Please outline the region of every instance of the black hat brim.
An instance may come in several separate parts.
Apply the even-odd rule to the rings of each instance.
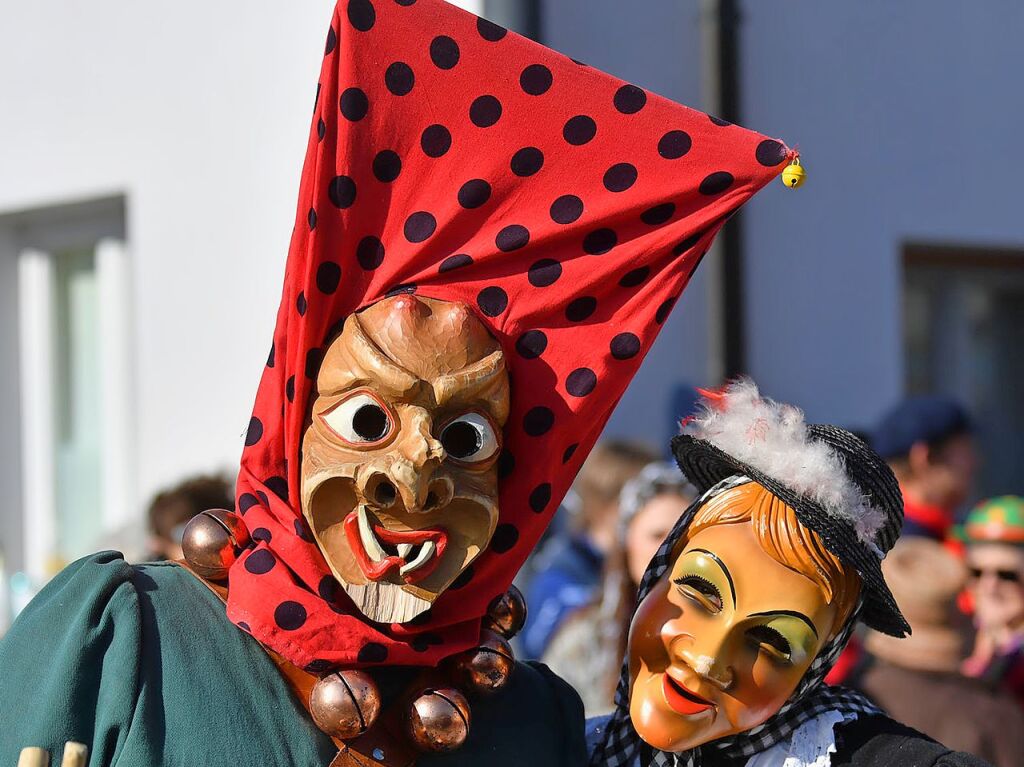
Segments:
[[[910,634],[910,629],[883,577],[880,560],[858,540],[853,526],[840,521],[818,504],[755,468],[729,455],[708,441],[684,434],[672,439],[672,451],[682,473],[703,493],[722,480],[735,475],[744,475],[761,485],[794,509],[800,522],[817,534],[826,548],[843,562],[854,568],[861,578],[864,601],[861,618],[870,628],[895,637],[903,637]]]

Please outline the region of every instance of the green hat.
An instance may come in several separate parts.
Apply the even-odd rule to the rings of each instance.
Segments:
[[[1024,497],[1007,495],[990,499],[979,504],[971,511],[963,524],[957,528],[957,537],[967,543],[1000,542],[1024,544]]]

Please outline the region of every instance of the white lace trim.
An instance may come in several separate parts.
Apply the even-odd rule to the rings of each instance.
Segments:
[[[759,753],[747,760],[746,767],[830,767],[832,754],[837,751],[834,728],[857,718],[857,713],[831,710],[807,721],[797,729],[787,741],[780,742],[768,750]]]

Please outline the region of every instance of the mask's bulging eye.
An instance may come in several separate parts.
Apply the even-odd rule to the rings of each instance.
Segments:
[[[338,404],[321,416],[326,425],[336,434],[349,443],[363,445],[377,443],[389,436],[393,428],[391,416],[378,400],[366,393],[357,393]]]
[[[445,450],[450,457],[466,463],[476,463],[484,461],[492,457],[498,449],[498,441],[493,427],[487,418],[472,411],[448,423],[441,432],[440,440]]]

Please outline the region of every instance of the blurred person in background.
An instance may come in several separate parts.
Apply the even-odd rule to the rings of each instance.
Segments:
[[[554,633],[566,616],[589,602],[600,582],[605,556],[616,545],[619,513],[619,496],[625,483],[658,458],[656,451],[645,445],[633,441],[607,440],[596,445],[581,469],[574,485],[579,501],[578,514],[571,522],[565,534],[551,538],[537,554],[533,566],[535,573],[526,591],[529,614],[521,639],[523,653],[529,658],[540,658]]]
[[[965,409],[953,399],[941,396],[919,396],[905,400],[886,414],[876,429],[872,441],[873,448],[888,462],[899,482],[904,497],[905,515],[902,537],[922,536],[941,541],[947,538],[955,521],[955,513],[969,498],[978,462],[971,421]]]
[[[636,601],[639,582],[649,562],[678,519],[696,497],[696,490],[671,463],[651,463],[625,484],[620,496],[618,534],[615,542],[606,555],[600,590],[587,605],[569,615],[553,636],[542,659],[553,671],[571,684],[582,697],[587,718],[612,712],[614,694],[626,649],[628,629]]]
[[[883,574],[912,629],[912,635],[900,640],[870,629],[863,642],[869,656],[861,672],[857,686],[892,717],[945,744],[948,748],[972,753],[1000,767],[1015,767],[1024,761],[1024,716],[1008,694],[991,691],[986,685],[959,672],[964,653],[965,635],[959,624],[963,621],[955,602],[967,579],[967,568],[940,543],[918,536],[899,541],[882,563]]]
[[[194,516],[208,509],[223,509],[232,510],[234,506],[234,490],[232,484],[222,475],[211,474],[190,477],[171,487],[161,491],[153,498],[147,510],[148,530],[148,559],[152,561],[183,559],[181,543],[185,527]]]
[[[978,505],[968,516],[958,535],[966,545],[966,559],[969,575],[968,589],[972,604],[977,634],[973,651],[964,665],[965,672],[994,686],[1009,691],[1024,707],[1024,497],[1005,496],[989,500]]]

